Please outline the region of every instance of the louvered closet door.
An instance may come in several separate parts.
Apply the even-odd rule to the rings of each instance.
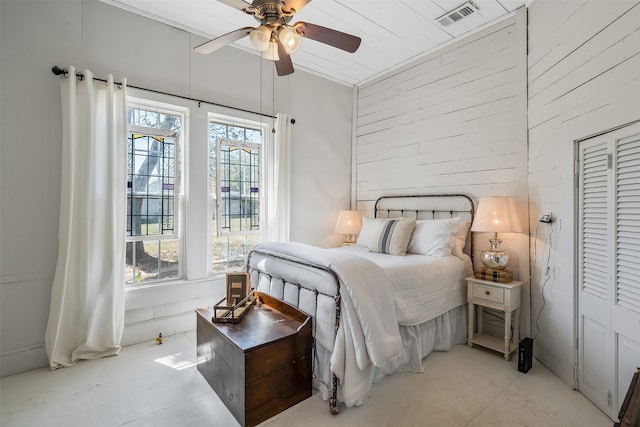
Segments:
[[[615,297],[612,313],[612,322],[616,348],[616,358],[614,363],[618,370],[617,381],[617,411],[622,403],[636,367],[640,367],[640,128],[635,135],[619,139],[616,144],[616,203],[615,207],[616,227],[616,282]]]
[[[579,204],[579,382],[579,390],[613,419],[617,419],[617,414],[636,366],[640,366],[640,125],[634,125],[580,143]]]
[[[598,140],[591,140],[580,143],[580,201],[581,211],[579,217],[580,248],[581,258],[579,266],[580,275],[579,280],[579,348],[579,390],[606,413],[612,414],[608,407],[608,392],[613,389],[613,344],[611,335],[612,263],[613,231],[609,212],[613,194],[610,189],[612,180],[612,170],[608,167],[609,157],[608,145],[606,141]]]

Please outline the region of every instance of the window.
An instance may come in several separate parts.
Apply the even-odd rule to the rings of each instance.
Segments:
[[[138,102],[135,107],[130,106],[128,112],[127,179],[126,256],[126,284],[136,284],[181,278],[181,243],[179,225],[180,161],[181,131],[185,117],[180,111],[162,110],[140,106]]]
[[[242,267],[249,251],[260,240],[261,214],[261,173],[263,129],[259,123],[245,123],[242,127],[220,117],[214,117],[209,124],[209,186],[210,204],[212,212],[211,234],[212,272],[217,273],[228,271],[239,271]]]
[[[190,106],[177,106],[130,97],[128,115],[128,148],[126,234],[126,284],[131,287],[141,284],[172,283],[183,280],[190,281],[203,279],[210,275],[241,270],[249,252],[260,240],[265,228],[263,218],[265,206],[263,159],[268,125],[255,121],[219,115],[209,110],[207,115],[197,114],[190,117]],[[186,136],[187,129],[204,129],[208,131]],[[208,169],[208,182],[202,178]]]

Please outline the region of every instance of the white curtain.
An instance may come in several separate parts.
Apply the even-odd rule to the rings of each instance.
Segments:
[[[273,138],[266,138],[266,145],[266,182],[267,225],[261,240],[268,241],[289,242],[290,238],[290,150],[291,128],[289,115],[278,113],[276,119],[275,134]]]
[[[74,67],[68,67],[68,78],[61,78],[63,130],[61,192],[58,259],[52,287],[49,316],[45,338],[45,346],[51,369],[70,366],[81,359],[94,359],[119,353],[124,324],[124,293],[126,177],[126,127],[127,119],[126,84],[115,85],[112,76],[107,77],[107,83],[96,81],[89,70],[83,71],[84,79],[78,80]]]

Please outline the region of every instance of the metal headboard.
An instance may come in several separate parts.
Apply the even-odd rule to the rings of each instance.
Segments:
[[[374,217],[379,218],[410,217],[418,219],[438,219],[458,217],[464,217],[473,223],[475,212],[475,206],[473,200],[468,196],[464,194],[418,194],[414,195],[393,195],[380,197],[376,200],[374,210]],[[469,233],[465,247],[468,249],[468,254],[471,258],[473,253],[472,241]]]

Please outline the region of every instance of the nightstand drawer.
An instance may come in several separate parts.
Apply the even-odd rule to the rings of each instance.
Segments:
[[[504,301],[504,290],[502,289],[487,286],[479,285],[477,284],[474,288],[474,297],[502,304]]]

